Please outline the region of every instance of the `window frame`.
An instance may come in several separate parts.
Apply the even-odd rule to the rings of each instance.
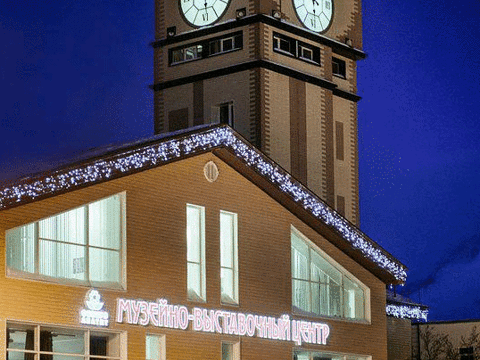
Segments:
[[[126,289],[126,191],[104,197],[69,209],[37,220],[32,222],[9,229],[5,233],[6,246],[5,257],[5,268],[7,277],[41,281],[63,285],[80,286],[86,286],[107,289]],[[60,244],[72,245],[85,248],[84,257],[85,274],[86,280],[63,278],[46,275],[40,273],[40,244],[42,240]],[[120,213],[119,238],[120,242],[118,250],[94,245],[90,244],[88,235],[89,229],[88,216],[89,206],[107,199],[115,196],[120,196]],[[85,243],[82,244],[54,239],[44,239],[39,237],[39,223],[76,210],[85,208],[85,215],[84,232]],[[16,269],[8,265],[8,252],[9,247],[8,232],[31,225],[34,227],[34,263],[33,272]],[[90,263],[90,249],[102,249],[110,251],[117,251],[119,257],[118,282],[100,281],[91,280],[89,271]]]
[[[313,45],[279,33],[273,31],[273,51],[281,54],[286,55],[311,64],[319,66],[321,65],[320,56],[320,47]],[[311,58],[303,56],[304,54],[304,50],[311,52]],[[289,44],[289,51],[282,48],[282,44]]]
[[[290,56],[295,57],[297,56],[297,53],[295,49],[296,45],[296,43],[295,39],[286,36],[275,32],[273,34],[273,50],[276,52]],[[288,44],[288,50],[284,49],[281,44]]]
[[[203,45],[201,44],[193,44],[190,46],[188,46],[171,49],[170,54],[169,52],[170,58],[170,62],[169,60],[170,65],[175,65],[183,63],[190,62],[201,59],[203,55]],[[195,49],[195,57],[191,58],[187,58],[187,50],[189,50],[190,49]],[[182,59],[180,60],[175,60],[175,52],[180,52]]]
[[[310,61],[314,62],[313,57],[314,59],[313,49],[302,44],[300,44],[298,45],[299,53],[299,58],[303,60]],[[310,52],[310,56],[306,57],[305,55],[304,57],[304,50]]]
[[[187,44],[175,47],[168,50],[168,62],[169,66],[176,66],[182,64],[204,59],[241,50],[243,49],[243,31],[239,31],[231,33]],[[196,48],[198,56],[192,59],[185,59],[185,51],[192,48]],[[178,51],[182,52],[182,60],[174,61],[174,53]],[[219,46],[219,50],[215,52],[211,52],[211,45],[218,42]],[[232,41],[232,48],[224,51],[225,43],[230,40]],[[201,52],[198,51],[200,47]]]
[[[223,280],[222,276],[220,277],[221,289],[221,300],[222,304],[233,305],[238,305],[239,301],[239,283],[238,260],[238,214],[228,211],[220,210],[220,217],[219,215],[220,223],[220,275],[223,269],[229,270],[232,272],[232,276],[233,298],[231,298],[226,294],[224,294],[222,290],[223,286]],[[232,232],[232,242],[231,246],[232,252],[230,255],[232,259],[232,267],[222,265],[223,254],[222,237],[222,223],[221,218],[222,214],[227,215],[232,217],[232,222],[233,226],[231,230]]]
[[[332,75],[339,78],[346,79],[346,61],[336,57],[332,57]],[[337,69],[337,70],[334,69],[338,68]]]
[[[187,299],[191,301],[202,302],[206,302],[206,270],[205,247],[205,207],[187,203],[186,206],[186,253],[187,295]],[[199,210],[199,227],[198,232],[199,236],[198,241],[199,241],[198,248],[199,252],[198,257],[198,261],[189,260],[189,221],[193,220],[189,220],[188,209],[190,208]],[[190,264],[197,266],[199,270],[200,284],[200,294],[197,294],[194,288],[190,286],[190,274],[189,272]]]
[[[219,357],[223,360],[223,349],[224,345],[231,345],[231,349],[232,353],[231,360],[240,360],[240,342],[238,341],[222,341],[221,343],[220,352],[221,356]]]
[[[317,317],[327,318],[352,322],[371,323],[370,289],[336,261],[322,250],[291,224],[290,240],[291,244],[291,265],[292,299],[292,309],[293,313]],[[311,264],[312,262],[312,251],[320,257],[339,273],[341,274],[340,292],[341,296],[340,304],[341,316],[336,315],[322,314],[317,313],[312,310],[313,304],[312,300],[313,298],[311,287],[312,284],[318,282],[312,280]],[[345,316],[345,302],[344,298],[345,290],[345,278],[352,283],[363,290],[363,318],[354,318]],[[293,271],[294,262],[293,259],[293,244],[292,240],[294,233],[308,248],[307,271],[308,280],[298,278],[294,278]],[[295,306],[294,298],[295,294],[294,285],[294,281],[306,281],[308,284],[308,299],[309,309],[307,310]]]
[[[222,37],[211,39],[208,43],[208,57],[216,56],[238,50],[242,49],[243,45],[243,36],[237,32],[229,36]],[[211,45],[218,42],[219,44],[219,52],[211,52]],[[225,50],[225,43],[231,39],[232,47]],[[240,43],[240,46],[237,45]]]
[[[40,355],[61,356],[69,357],[71,359],[85,360],[101,358],[107,360],[121,360],[126,359],[126,349],[125,345],[126,337],[126,333],[122,331],[109,330],[102,328],[102,329],[79,327],[75,327],[53,324],[33,323],[13,321],[6,320],[5,325],[5,332],[7,339],[7,346],[5,349],[5,354],[11,353],[30,354],[37,360],[40,359]],[[84,346],[83,353],[63,353],[51,351],[41,350],[41,331],[46,328],[50,330],[83,333]],[[117,337],[116,351],[118,351],[118,356],[108,355],[100,355],[90,354],[90,341],[92,336],[104,334],[107,336],[113,335]],[[33,350],[8,348],[9,330],[11,327],[26,328],[24,329],[33,328],[34,333],[33,336]]]
[[[372,357],[368,355],[363,355],[342,353],[330,352],[332,351],[308,350],[299,348],[293,350],[292,355],[292,360],[304,360],[302,359],[298,359],[298,354],[300,353],[307,356],[309,360],[313,360],[318,358],[323,359],[328,359],[332,360],[332,357],[335,357],[335,360],[372,360]]]
[[[145,359],[148,360],[166,360],[166,335],[164,334],[146,333],[145,336]],[[156,345],[159,349],[160,355],[160,359],[150,358],[147,357],[148,349],[148,338],[150,338],[155,339]]]
[[[234,101],[232,100],[215,105],[211,106],[211,114],[210,123],[215,124],[226,124],[233,128],[234,126]],[[228,117],[226,120],[221,118],[221,112],[223,107],[227,108]]]

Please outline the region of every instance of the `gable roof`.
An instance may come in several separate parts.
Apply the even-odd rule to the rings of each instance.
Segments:
[[[95,153],[89,158],[58,169],[26,178],[0,189],[0,211],[74,190],[156,167],[206,152],[212,152],[258,186],[306,223],[386,283],[395,284],[405,283],[406,277],[406,267],[380,246],[334,210],[272,160],[244,139],[230,127],[222,125],[198,127],[187,131],[172,133]]]

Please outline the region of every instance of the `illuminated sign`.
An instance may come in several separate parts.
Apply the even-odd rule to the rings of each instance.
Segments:
[[[104,326],[109,326],[109,315],[107,311],[102,310],[104,306],[104,302],[101,301],[101,296],[99,292],[94,289],[90,289],[87,293],[85,297],[85,308],[81,310],[80,315],[80,323],[85,325]]]
[[[184,305],[170,305],[166,299],[160,299],[155,302],[149,302],[141,300],[134,300],[117,298],[116,322],[146,326],[150,325],[167,328],[186,330],[190,324],[193,331],[244,336],[295,342],[299,346],[303,343],[326,345],[330,330],[328,324],[299,320],[291,320],[287,314],[278,318],[221,310],[216,310],[194,307],[190,313]]]

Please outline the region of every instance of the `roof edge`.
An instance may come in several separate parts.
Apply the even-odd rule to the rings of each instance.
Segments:
[[[191,131],[178,133],[158,139],[154,138],[134,145],[120,148],[120,151],[109,152],[103,156],[99,155],[80,164],[70,165],[56,171],[29,178],[11,186],[0,189],[0,211],[77,189],[131,174],[222,147],[230,151],[247,166],[274,185],[294,202],[315,218],[333,229],[356,250],[385,272],[397,283],[404,283],[406,279],[406,267],[378,244],[369,238],[294,178],[290,174],[244,139],[230,127],[223,125],[216,125]]]

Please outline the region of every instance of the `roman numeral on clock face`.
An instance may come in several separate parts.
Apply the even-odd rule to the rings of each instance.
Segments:
[[[293,5],[299,22],[305,26],[306,28],[315,32],[323,32],[327,30],[331,23],[333,18],[333,14],[334,0],[292,0]]]
[[[200,27],[210,25],[219,20],[226,12],[232,0],[178,0],[179,7],[185,21],[193,27]]]

